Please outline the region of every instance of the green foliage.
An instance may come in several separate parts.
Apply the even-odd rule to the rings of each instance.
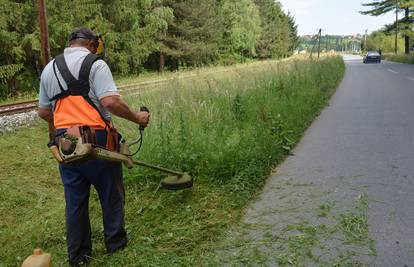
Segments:
[[[37,56],[36,51],[39,41],[33,41],[32,38],[36,29],[33,21],[36,21],[36,15],[32,1],[18,1],[0,0],[0,30],[0,47],[3,47],[0,51],[0,66],[2,66],[0,72],[0,97],[4,97],[10,94],[16,94],[19,88],[23,87],[20,91],[33,89],[32,85],[26,84],[24,80],[29,72],[32,77],[28,80],[34,80],[33,78],[37,73]]]
[[[390,53],[395,51],[395,36],[390,34],[387,34],[381,31],[376,31],[372,33],[367,37],[366,48],[367,51],[377,51],[380,49],[385,53]],[[400,37],[398,39],[398,52],[404,52],[404,39]]]
[[[321,51],[328,52],[332,50],[339,52],[345,52],[343,51],[352,52],[356,52],[363,48],[363,41],[361,37],[353,36],[328,35],[327,35],[321,35]],[[301,36],[299,40],[298,50],[301,51],[306,50],[304,51],[310,52],[313,47],[313,52],[317,51],[317,43],[318,41],[317,36]]]
[[[413,20],[412,15],[414,8],[414,1],[410,0],[385,0],[381,1],[375,1],[368,3],[363,4],[363,6],[372,8],[370,10],[364,11],[359,12],[365,15],[378,16],[382,15],[386,13],[392,12],[396,13],[396,18],[393,24],[385,25],[384,32],[388,34],[393,33],[397,34],[399,32],[403,34],[405,38],[405,43],[404,50],[407,55],[409,53],[410,43],[410,38],[413,34],[412,25]],[[404,16],[401,20],[397,18],[400,12],[404,12]],[[394,43],[394,52],[398,53],[397,49]]]
[[[259,58],[281,58],[290,56],[297,47],[299,39],[297,35],[297,26],[293,18],[290,13],[286,14],[282,11],[279,3],[271,0],[256,0],[258,6],[260,11],[260,15],[262,23],[262,31],[260,39],[257,43],[256,47],[257,49]],[[274,25],[280,25],[277,27]]]
[[[173,70],[182,67],[202,66],[209,64],[227,64],[242,61],[246,58],[276,58],[290,56],[297,43],[297,32],[293,17],[282,12],[279,4],[273,1],[233,0],[103,0],[46,1],[51,56],[54,57],[61,53],[68,44],[67,37],[74,28],[87,27],[104,36],[107,47],[107,60],[114,74],[123,76],[142,73],[146,68],[163,70],[164,65]],[[0,0],[0,44],[3,49],[0,52],[0,66],[7,65],[23,64],[23,69],[8,78],[7,82],[2,79],[0,86],[0,96],[19,93],[25,90],[32,90],[38,87],[37,80],[42,68],[40,61],[40,45],[36,1],[28,0],[19,1],[7,0]]]
[[[365,7],[370,7],[371,9],[366,11],[362,11],[359,13],[366,15],[378,16],[382,15],[386,13],[395,11],[396,8],[400,8],[401,3],[406,1],[404,0],[385,0],[381,1],[376,0],[372,1],[374,2],[366,3],[361,4]]]
[[[221,4],[221,15],[223,18],[223,44],[222,49],[228,53],[245,54],[255,55],[256,53],[255,48],[256,44],[260,37],[261,31],[260,23],[261,23],[259,12],[257,6],[250,0],[223,0]]]
[[[15,76],[17,72],[21,70],[23,68],[23,64],[13,64],[9,65],[6,65],[0,66],[0,81],[1,83],[5,83],[11,78]]]
[[[174,18],[169,24],[167,32],[161,39],[161,47],[160,52],[169,57],[176,66],[179,62],[186,65],[195,66],[199,66],[217,61],[218,55],[217,51],[220,40],[220,31],[217,31],[219,24],[217,17],[218,7],[215,0],[187,0],[177,1],[167,0],[163,3],[170,8],[174,13]]]

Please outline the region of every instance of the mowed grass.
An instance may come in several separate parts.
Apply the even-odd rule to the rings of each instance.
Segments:
[[[230,224],[237,222],[243,213],[243,209],[261,188],[270,172],[289,152],[315,117],[326,104],[343,76],[344,66],[341,57],[324,57],[317,61],[298,59],[283,61],[271,61],[235,70],[206,75],[202,78],[186,80],[178,79],[142,92],[132,92],[124,96],[125,100],[135,108],[145,103],[151,110],[151,123],[145,132],[144,144],[138,158],[171,168],[187,171],[195,178],[193,189],[177,192],[164,191],[157,186],[163,174],[139,167],[125,171],[126,199],[126,229],[132,238],[127,248],[111,256],[105,254],[100,206],[96,193],[92,191],[90,202],[90,214],[93,233],[93,253],[90,266],[206,266],[209,256]],[[15,133],[1,136],[0,173],[0,266],[18,266],[37,246],[52,254],[54,266],[67,266],[65,233],[63,188],[61,184],[56,164],[46,148],[47,130],[44,122],[36,127],[22,129]],[[116,119],[119,130],[131,139],[137,134],[135,125]]]

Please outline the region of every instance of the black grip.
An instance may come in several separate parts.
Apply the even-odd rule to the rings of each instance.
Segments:
[[[141,106],[140,108],[140,112],[148,112],[149,113],[150,112],[148,108],[145,106]]]
[[[140,108],[140,112],[148,112],[148,113],[150,112],[148,108],[145,106],[141,106]],[[144,131],[145,127],[142,125],[140,125],[139,128],[140,131]]]

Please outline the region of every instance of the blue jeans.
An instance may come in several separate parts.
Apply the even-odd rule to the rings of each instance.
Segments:
[[[108,253],[112,253],[118,249],[126,246],[127,238],[124,226],[124,205],[125,195],[122,172],[122,164],[120,163],[101,160],[90,160],[86,162],[70,164],[60,164],[59,168],[64,188],[66,204],[66,216],[67,244],[70,264],[78,263],[91,255],[92,248],[91,237],[91,229],[88,210],[89,204],[90,187],[93,185],[98,193],[103,214],[104,234],[105,243]],[[97,140],[100,146],[105,146],[106,142],[106,131],[97,131]]]

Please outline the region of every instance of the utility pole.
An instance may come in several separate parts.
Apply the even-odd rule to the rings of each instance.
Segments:
[[[406,31],[404,35],[405,50],[405,54],[409,54],[410,52],[410,36],[406,32],[410,30],[410,26],[408,25],[406,25],[405,28]],[[410,10],[407,6],[405,9],[405,19],[410,18]]]
[[[364,45],[364,51],[367,52],[367,41],[368,29],[365,30]]]
[[[44,68],[49,61],[50,57],[49,37],[48,34],[48,30],[46,14],[46,10],[45,1],[43,0],[38,0],[38,14],[40,30],[41,46],[42,64]]]
[[[38,14],[40,30],[41,46],[41,52],[42,58],[41,56],[42,65],[43,69],[48,63],[50,58],[50,51],[48,34],[48,30],[46,14],[46,10],[45,1],[43,0],[38,0]],[[53,122],[48,122],[49,136],[49,140],[54,140],[55,134],[55,130]]]
[[[395,29],[395,54],[399,53],[398,52],[398,10],[399,12],[398,7],[398,0],[396,0],[395,3],[396,14]]]
[[[318,60],[320,57],[320,51],[321,37],[322,29],[319,29],[318,38]]]

